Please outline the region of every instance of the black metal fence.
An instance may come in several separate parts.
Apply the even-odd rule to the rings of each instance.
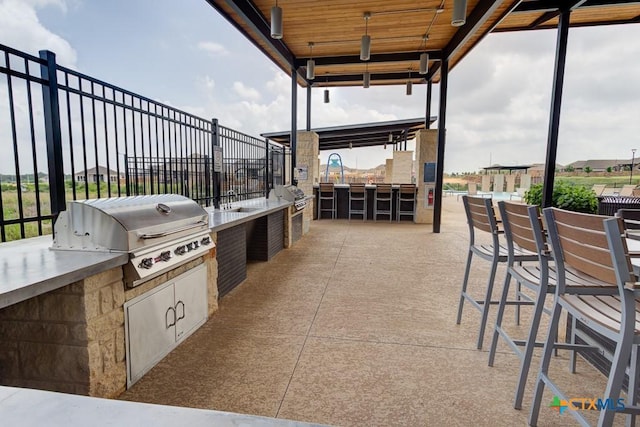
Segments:
[[[219,125],[216,119],[204,119],[56,64],[54,53],[42,50],[37,57],[0,45],[0,206],[0,241],[6,241],[50,233],[57,213],[65,209],[66,200],[165,193],[175,193],[187,196],[206,206],[227,201],[232,193],[235,200],[264,196],[275,183],[285,183],[285,159],[287,154],[284,148]],[[222,147],[223,168],[218,174],[214,170],[214,153],[216,145]]]

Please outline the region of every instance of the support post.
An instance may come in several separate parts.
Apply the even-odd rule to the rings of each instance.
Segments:
[[[291,181],[293,185],[297,185],[297,180],[295,171],[296,169],[297,133],[297,72],[295,68],[291,68],[291,131],[290,138],[291,160]]]
[[[426,129],[430,129],[431,106],[432,92],[432,81],[430,78],[427,83],[426,102],[426,118],[425,125]]]
[[[310,131],[311,129],[311,86],[310,83],[307,87],[306,108],[306,131]]]
[[[441,70],[439,102],[438,127],[437,161],[436,164],[436,178],[434,200],[434,206],[433,233],[440,233],[441,220],[442,202],[444,159],[446,136],[446,107],[448,79],[448,59],[444,58],[441,62]]]
[[[269,139],[265,137],[265,152],[264,175],[264,197],[268,197],[271,186],[271,181],[270,177],[272,173],[272,168],[270,168],[270,158]]]
[[[47,83],[42,85],[43,103],[43,109],[45,124],[45,131],[50,191],[51,213],[54,219],[54,224],[58,214],[66,209],[64,173],[63,165],[62,144],[57,78],[57,67],[55,57],[55,53],[47,50],[40,50],[39,57],[46,62],[41,65],[41,76]]]
[[[213,200],[215,209],[220,209],[220,193],[221,189],[220,182],[220,177],[221,173],[214,170],[213,177]],[[214,168],[215,166],[215,150],[218,150],[220,146],[219,135],[219,127],[218,120],[214,118],[212,121],[212,139],[214,155]],[[224,156],[224,153],[221,154]]]
[[[543,192],[542,207],[548,207],[552,206],[552,198],[553,192],[558,140],[564,77],[568,36],[570,20],[570,10],[565,10],[561,12],[559,19],[556,49],[555,64],[548,135]]]

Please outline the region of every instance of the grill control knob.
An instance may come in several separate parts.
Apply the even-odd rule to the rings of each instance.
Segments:
[[[211,238],[209,237],[204,237],[203,239],[202,237],[201,244],[204,245],[209,245],[211,242]]]
[[[145,258],[143,259],[142,259],[139,265],[139,267],[146,269],[150,269],[153,265],[153,259],[151,258]]]
[[[165,252],[161,252],[159,257],[161,261],[169,261],[169,260],[171,257],[171,252],[169,251],[163,251]]]
[[[194,241],[193,244],[194,249],[196,249],[200,247],[200,242],[198,241]]]
[[[176,248],[174,252],[177,255],[181,255],[185,254],[186,251],[186,247],[183,245],[181,245]]]
[[[194,249],[193,244],[193,242],[189,243],[186,245],[187,251],[192,251]]]

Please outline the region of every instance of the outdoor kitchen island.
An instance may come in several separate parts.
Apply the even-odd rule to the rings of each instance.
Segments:
[[[184,274],[205,270],[201,276],[206,277],[205,320],[217,310],[218,288],[218,258],[224,255],[224,246],[207,245],[208,250],[176,268],[151,279],[137,287],[127,288],[125,278],[129,255],[125,253],[59,250],[51,250],[52,240],[50,235],[0,245],[0,256],[3,266],[0,276],[0,385],[26,387],[100,397],[115,397],[125,390],[127,382],[125,327],[125,306],[133,300],[173,282],[177,283]],[[260,222],[274,221],[279,217],[285,223],[291,201],[263,199],[235,202],[230,210],[207,210],[209,233],[213,242],[219,239],[219,233],[239,228],[255,230]],[[179,300],[175,306],[174,323],[187,313]],[[252,239],[258,239],[265,233],[251,232]],[[284,234],[280,234],[280,245],[284,246]],[[280,224],[280,230],[286,229],[286,224]],[[4,403],[0,399],[0,413]]]

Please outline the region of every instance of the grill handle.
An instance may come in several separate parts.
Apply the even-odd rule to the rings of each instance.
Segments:
[[[147,234],[148,233],[137,233],[138,238],[143,239],[151,239],[163,237],[195,228],[201,227],[202,225],[206,225],[206,222],[202,220],[198,221],[198,222],[179,228],[163,232]]]

